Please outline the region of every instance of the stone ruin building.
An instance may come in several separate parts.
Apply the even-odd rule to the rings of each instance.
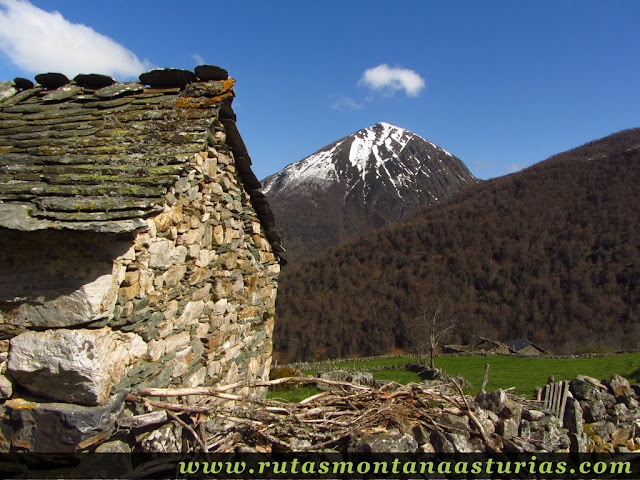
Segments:
[[[140,82],[119,83],[104,75],[79,75],[71,82],[62,74],[49,73],[36,76],[37,84],[22,78],[0,84],[0,399],[0,451],[78,451],[109,437],[115,416],[122,413],[126,392],[146,387],[183,387],[216,385],[267,379],[270,370],[275,298],[282,251],[272,214],[251,167],[251,160],[236,127],[232,104],[234,82],[221,67],[199,66],[194,72],[174,69],[156,70],[140,75]]]

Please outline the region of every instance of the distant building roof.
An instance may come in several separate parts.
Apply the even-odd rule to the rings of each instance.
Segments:
[[[538,346],[532,342],[527,339],[518,339],[504,342],[508,347],[516,352],[519,352],[527,347],[531,347],[536,349],[542,353],[549,353],[548,351]]]

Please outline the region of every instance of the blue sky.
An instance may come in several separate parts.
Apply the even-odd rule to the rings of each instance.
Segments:
[[[234,1],[142,2],[113,0],[82,5],[76,1],[0,0],[0,79],[9,80],[17,76],[32,78],[41,71],[61,71],[72,77],[78,73],[110,73],[120,80],[134,78],[145,69],[156,67],[192,68],[203,62],[225,67],[237,81],[234,108],[238,116],[238,126],[253,159],[256,175],[262,179],[333,141],[382,120],[415,132],[460,157],[478,178],[504,175],[563,151],[622,129],[640,126],[640,1],[410,1],[239,1]]]

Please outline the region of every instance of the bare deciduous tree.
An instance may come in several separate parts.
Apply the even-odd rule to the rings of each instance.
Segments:
[[[423,309],[422,313],[416,318],[416,329],[415,333],[419,348],[423,351],[426,346],[429,350],[430,361],[429,362],[430,368],[434,368],[434,352],[442,340],[458,326],[459,320],[455,313],[446,307],[442,300],[438,300]]]

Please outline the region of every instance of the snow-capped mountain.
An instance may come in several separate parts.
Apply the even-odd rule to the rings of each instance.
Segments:
[[[370,127],[360,130],[325,147],[304,159],[263,180],[263,190],[271,205],[291,259],[310,255],[374,227],[386,225],[421,207],[450,196],[468,184],[477,182],[460,159],[434,144],[409,131],[387,123],[378,123]]]

